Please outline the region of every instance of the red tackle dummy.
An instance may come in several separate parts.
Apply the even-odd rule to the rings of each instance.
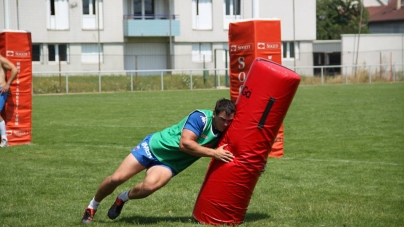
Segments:
[[[260,175],[267,162],[268,155],[294,96],[300,82],[300,76],[288,69],[271,61],[261,58],[256,58],[253,62],[240,94],[236,102],[236,113],[233,122],[218,145],[228,144],[226,149],[232,152],[235,158],[232,162],[228,163],[212,159],[204,180],[193,211],[193,216],[198,222],[213,225],[237,225],[243,222],[253,191]]]

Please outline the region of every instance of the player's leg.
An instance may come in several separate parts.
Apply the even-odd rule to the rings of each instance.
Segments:
[[[165,166],[161,165],[152,166],[147,170],[146,175],[143,181],[135,186],[131,189],[120,194],[119,194],[114,203],[109,210],[108,215],[109,219],[114,219],[119,216],[124,205],[127,200],[132,199],[141,199],[146,197],[150,195],[168,183],[172,177],[173,173],[171,169]]]
[[[112,193],[116,188],[117,187],[128,180],[136,174],[145,169],[145,167],[139,163],[137,159],[131,154],[129,154],[124,160],[118,168],[112,175],[105,178],[100,185],[94,197],[96,201],[101,202],[104,198]]]
[[[0,132],[1,138],[0,147],[7,147],[8,145],[8,140],[6,134],[6,127],[5,122],[1,116],[0,117]],[[8,93],[1,93],[0,96],[0,112],[2,111],[5,105],[7,99]]]
[[[100,185],[94,197],[90,202],[83,215],[82,220],[82,224],[88,224],[92,222],[96,211],[100,203],[103,199],[109,195],[120,185],[129,179],[136,174],[145,169],[145,167],[139,163],[131,152],[124,160],[118,168],[112,175],[105,178]]]
[[[143,181],[135,186],[131,189],[128,195],[129,199],[139,199],[144,198],[150,195],[165,185],[169,182],[173,175],[172,171],[168,168],[164,166],[160,165],[159,165],[151,167],[147,170],[146,175]]]

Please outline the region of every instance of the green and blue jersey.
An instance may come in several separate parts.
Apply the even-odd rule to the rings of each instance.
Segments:
[[[213,148],[216,148],[220,137],[220,133],[214,131],[212,123],[213,121],[213,111],[209,110],[195,110],[177,124],[153,134],[149,142],[149,146],[154,156],[162,163],[171,167],[177,174],[185,169],[200,158],[200,157],[189,154],[179,150],[179,143],[183,129],[188,129],[194,132],[198,137],[196,142],[202,146]]]

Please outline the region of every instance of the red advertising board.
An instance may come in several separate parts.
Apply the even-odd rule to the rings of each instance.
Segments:
[[[235,102],[239,96],[243,84],[251,67],[252,62],[258,57],[270,60],[281,65],[282,58],[281,51],[281,24],[279,19],[254,19],[230,23],[228,36],[229,40],[230,68],[230,92],[231,100]],[[276,157],[282,157],[284,152],[283,147],[284,128],[282,123],[269,156]]]
[[[16,78],[10,86],[10,94],[1,114],[6,123],[7,136],[10,146],[31,143],[32,141],[32,59],[31,55],[32,51],[31,33],[26,31],[14,30],[6,30],[4,31],[0,31],[0,54],[12,62],[18,68],[18,74]],[[7,71],[7,80],[10,75]]]

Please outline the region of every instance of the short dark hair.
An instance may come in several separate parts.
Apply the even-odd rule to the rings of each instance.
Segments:
[[[228,115],[235,113],[236,109],[235,105],[234,104],[231,100],[223,98],[217,101],[216,104],[214,111],[216,115],[218,115],[223,111]]]

